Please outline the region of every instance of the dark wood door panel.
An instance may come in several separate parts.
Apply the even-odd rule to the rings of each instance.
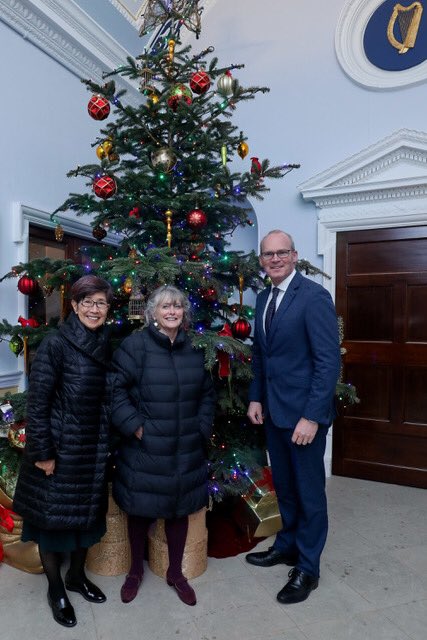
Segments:
[[[344,379],[355,385],[361,400],[360,404],[348,407],[334,423],[333,436],[333,473],[427,488],[427,226],[418,227],[361,231],[337,234],[337,278],[336,301],[337,311],[344,319]]]

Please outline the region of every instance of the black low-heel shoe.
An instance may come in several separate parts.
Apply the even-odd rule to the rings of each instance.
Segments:
[[[52,611],[53,617],[55,621],[63,626],[67,627],[71,627],[76,626],[77,622],[74,610],[70,602],[66,596],[55,600],[51,598],[48,592],[47,597],[48,603]]]
[[[106,601],[106,597],[104,593],[94,584],[85,577],[84,579],[77,582],[67,579],[67,575],[65,578],[65,586],[67,590],[79,593],[88,601],[92,603],[102,603]]]

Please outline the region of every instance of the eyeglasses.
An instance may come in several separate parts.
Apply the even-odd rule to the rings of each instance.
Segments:
[[[261,254],[262,258],[268,261],[273,259],[276,254],[277,258],[282,259],[289,257],[291,253],[295,250],[289,249],[285,249],[287,250],[282,249],[284,250],[262,252]]]
[[[105,311],[109,306],[109,304],[104,301],[97,301],[90,299],[84,299],[80,301],[82,306],[87,309],[92,308],[95,306],[102,311]]]

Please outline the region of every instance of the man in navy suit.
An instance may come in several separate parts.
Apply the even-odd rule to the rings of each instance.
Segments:
[[[292,237],[283,231],[275,230],[268,233],[261,242],[260,264],[264,272],[270,277],[272,285],[257,295],[254,342],[252,363],[254,378],[250,388],[248,416],[253,424],[264,424],[274,483],[283,524],[272,546],[266,551],[247,554],[246,560],[253,565],[266,566],[285,564],[293,567],[289,572],[289,579],[277,596],[278,601],[285,604],[301,602],[318,586],[320,557],[325,544],[328,526],[324,462],[327,431],[334,417],[334,395],[341,364],[337,317],[330,294],[320,285],[305,277],[294,269],[298,257]]]

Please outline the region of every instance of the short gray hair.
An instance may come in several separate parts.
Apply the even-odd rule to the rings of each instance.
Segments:
[[[288,237],[290,241],[291,245],[291,247],[290,247],[292,251],[295,251],[295,244],[293,239],[291,235],[288,233],[282,230],[275,229],[270,231],[261,239],[260,244],[260,254],[262,253],[262,249],[263,243],[267,237],[273,234],[282,234]]]
[[[147,301],[144,312],[146,324],[148,324],[154,320],[155,316],[155,310],[157,306],[165,301],[169,301],[173,304],[178,303],[182,305],[184,311],[183,320],[183,326],[186,330],[190,326],[191,320],[191,306],[187,294],[174,286],[165,284],[154,290],[150,295]]]

